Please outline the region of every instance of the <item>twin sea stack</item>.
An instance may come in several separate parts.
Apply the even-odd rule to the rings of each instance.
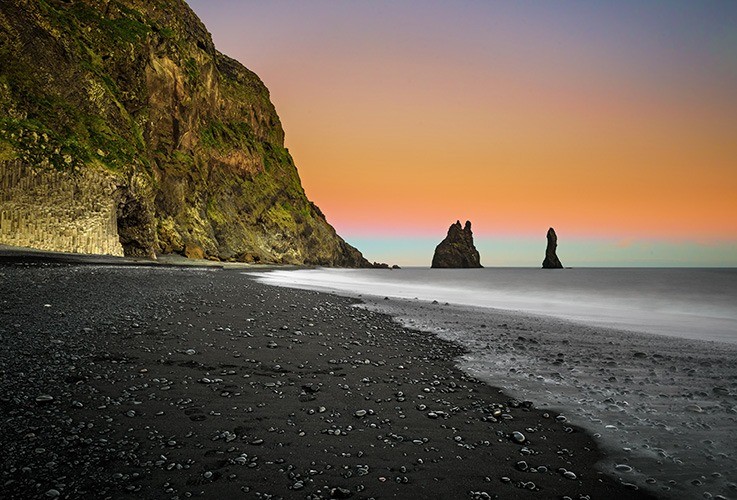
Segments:
[[[436,247],[432,262],[431,268],[481,268],[479,253],[474,244],[470,221],[466,221],[465,226],[461,227],[460,220],[449,227],[447,237]],[[562,269],[563,266],[556,253],[557,245],[557,236],[552,226],[547,233],[547,245],[545,258],[542,265],[543,269]]]
[[[433,268],[481,268],[479,252],[474,245],[470,221],[466,221],[465,226],[462,227],[460,221],[456,221],[449,229],[446,238],[436,247],[431,266]]]

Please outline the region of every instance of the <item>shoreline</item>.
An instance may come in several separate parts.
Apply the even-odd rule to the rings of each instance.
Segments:
[[[504,380],[503,389],[513,396],[531,399],[553,410],[565,413],[570,420],[592,435],[609,457],[596,465],[598,469],[625,482],[631,482],[654,493],[676,497],[703,497],[706,492],[716,498],[737,498],[735,442],[737,438],[737,395],[734,382],[737,372],[731,363],[737,354],[737,345],[710,340],[694,340],[584,325],[566,320],[512,311],[422,303],[404,299],[388,301],[363,297],[366,308],[391,315],[402,325],[428,332],[466,347],[468,352],[459,359],[459,368],[484,381]]]
[[[87,254],[63,252],[48,251],[22,247],[14,247],[0,244],[0,263],[20,263],[39,264],[48,263],[74,265],[89,265],[100,266],[104,265],[121,266],[157,267],[162,268],[172,267],[177,268],[231,269],[252,270],[268,270],[279,269],[283,270],[298,269],[311,269],[311,266],[302,266],[287,264],[258,264],[239,262],[227,262],[204,259],[191,259],[178,254],[159,254],[156,259],[141,257],[122,257],[110,255]]]
[[[366,309],[391,315],[403,326],[427,332],[463,346],[467,351],[458,364],[464,371],[488,383],[501,385],[512,396],[531,399],[549,408],[565,412],[568,418],[594,436],[609,457],[598,465],[599,469],[625,482],[630,482],[659,495],[679,497],[737,498],[737,448],[737,369],[732,362],[737,355],[737,344],[712,340],[698,340],[596,326],[570,320],[520,311],[456,305],[420,299],[394,298],[346,292],[343,288],[331,292],[360,299]],[[281,287],[301,286],[285,282]],[[276,281],[265,278],[265,282],[279,285]],[[321,283],[320,290],[330,293]]]
[[[530,403],[513,400],[494,387],[460,371],[454,361],[464,350],[456,344],[398,325],[391,317],[354,307],[355,300],[328,294],[261,285],[240,270],[58,265],[14,265],[0,264],[3,316],[1,339],[4,462],[0,490],[5,498],[186,498],[190,497],[303,498],[543,498],[588,495],[593,498],[650,498],[650,494],[629,488],[591,468],[603,456],[590,435]]]
[[[264,283],[359,296],[393,297],[431,302],[435,301],[499,311],[513,311],[539,317],[550,317],[598,328],[637,332],[687,339],[712,340],[737,345],[737,317],[733,304],[737,297],[737,274],[734,269],[667,269],[663,268],[631,269],[611,268],[553,271],[528,268],[487,268],[474,271],[459,269],[434,270],[427,268],[403,269],[395,273],[372,273],[359,269],[318,268],[285,273],[275,268],[261,277]]]

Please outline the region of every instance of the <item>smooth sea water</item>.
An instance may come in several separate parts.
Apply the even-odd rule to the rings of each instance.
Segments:
[[[399,270],[320,269],[248,273],[267,284],[332,292],[364,299],[360,306],[389,314],[409,328],[426,331],[462,345],[467,351],[457,362],[464,371],[503,389],[510,395],[565,413],[569,421],[590,431],[609,455],[598,467],[623,482],[652,490],[664,498],[737,498],[737,286],[737,269],[574,269],[552,270],[509,268],[446,270],[412,268]]]
[[[693,339],[737,343],[737,269],[712,269],[592,268],[549,270],[521,268],[445,269],[410,268],[398,270],[323,269],[288,271],[274,271],[261,276],[264,282],[289,286],[347,293],[446,302],[453,304],[510,310],[533,314],[546,315],[593,325]]]

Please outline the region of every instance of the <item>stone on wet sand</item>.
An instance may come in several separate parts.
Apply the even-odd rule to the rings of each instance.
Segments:
[[[526,440],[526,438],[524,434],[518,431],[514,431],[511,436],[512,440],[517,443],[520,444],[524,443]]]
[[[16,459],[0,469],[0,496],[11,500],[44,496],[45,491],[58,490],[62,498],[86,497],[91,491],[99,498],[268,498],[392,497],[467,498],[470,491],[510,499],[554,490],[578,498],[581,494],[623,491],[613,479],[585,473],[600,456],[591,438],[582,433],[568,434],[569,423],[546,418],[528,402],[515,400],[455,367],[455,360],[464,353],[460,346],[397,324],[392,318],[355,307],[352,299],[261,285],[237,271],[73,267],[1,268],[0,290],[5,298],[1,327],[0,366],[5,377],[0,388],[1,447]],[[23,313],[29,305],[48,301],[65,314],[49,325],[48,318]],[[568,468],[582,473],[578,481],[557,482],[560,478],[545,467],[563,460]],[[34,401],[44,395],[54,395],[52,401]],[[524,456],[525,470],[514,466]],[[559,456],[561,448],[576,452]],[[115,288],[114,297],[101,291]]]

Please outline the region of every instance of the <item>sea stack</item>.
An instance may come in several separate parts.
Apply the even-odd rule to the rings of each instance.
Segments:
[[[456,221],[449,229],[446,238],[436,247],[431,266],[433,268],[481,268],[479,252],[474,245],[470,221],[466,221],[465,226],[461,226],[460,221]]]
[[[547,244],[545,258],[542,264],[542,268],[547,269],[562,269],[563,266],[556,253],[557,245],[557,236],[554,229],[550,227],[547,233]]]

